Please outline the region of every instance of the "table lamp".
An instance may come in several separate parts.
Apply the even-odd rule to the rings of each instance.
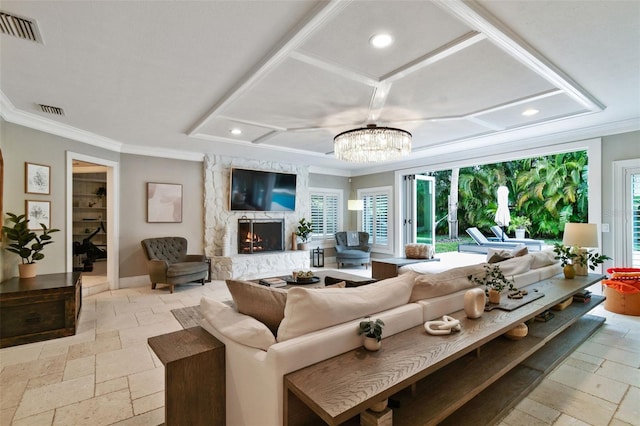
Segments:
[[[583,223],[566,223],[565,225],[563,239],[563,245],[570,247],[573,247],[574,252],[585,257],[589,248],[596,248],[599,246],[598,239],[598,232],[596,224]],[[583,265],[574,263],[574,267],[577,275],[587,275],[588,271],[587,264]]]

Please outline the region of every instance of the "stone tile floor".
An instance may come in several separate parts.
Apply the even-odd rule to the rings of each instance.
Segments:
[[[150,286],[102,292],[84,297],[77,335],[0,350],[0,425],[158,425],[164,421],[164,368],[147,344],[146,338],[182,329],[169,310],[176,308],[197,305],[203,296],[224,300],[231,299],[222,280],[202,285],[197,284],[177,286],[173,295],[164,286],[152,291]],[[504,426],[537,425],[640,425],[640,317],[617,315],[597,306],[593,313],[607,317],[605,325],[557,368],[500,423]],[[370,269],[342,269],[346,272],[370,276]],[[599,285],[591,289],[597,293]]]

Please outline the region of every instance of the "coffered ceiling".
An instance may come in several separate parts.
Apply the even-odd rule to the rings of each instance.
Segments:
[[[332,157],[334,135],[369,123],[405,129],[413,134],[413,151],[404,164],[439,155],[454,156],[480,149],[514,149],[526,141],[592,137],[640,128],[640,1],[329,1],[189,1],[171,2],[131,1],[4,1],[0,5],[2,12],[35,21],[41,42],[28,41],[5,34],[0,35],[2,110],[4,119],[125,152],[193,158],[204,152],[305,164],[350,175],[372,170],[372,166],[345,163]],[[393,45],[377,50],[368,43],[372,35],[383,32],[393,36]],[[63,108],[64,115],[45,114],[38,104]],[[402,161],[383,165],[392,170],[403,166]],[[534,115],[522,115],[532,109],[539,111]]]

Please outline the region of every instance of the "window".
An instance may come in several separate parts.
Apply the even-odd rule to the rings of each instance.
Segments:
[[[374,188],[358,191],[358,198],[363,200],[364,204],[364,208],[359,219],[360,224],[363,231],[369,233],[369,242],[372,246],[372,249],[379,252],[392,252],[392,237],[391,232],[392,215],[391,204],[392,192],[391,187],[384,187],[382,188]]]
[[[312,235],[312,239],[317,240],[329,240],[333,241],[335,238],[335,233],[339,231],[342,226],[342,190],[322,189],[310,189],[310,202],[311,218],[313,230]]]

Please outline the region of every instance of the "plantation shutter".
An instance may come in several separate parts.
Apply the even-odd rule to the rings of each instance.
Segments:
[[[361,192],[360,197],[363,200],[364,206],[361,217],[363,231],[369,233],[369,243],[373,246],[379,249],[386,249],[390,248],[391,239],[389,226],[390,222],[391,194],[390,190],[385,190],[366,192]]]
[[[340,224],[340,195],[335,193],[327,193],[315,192],[310,195],[311,213],[312,229],[313,227],[312,238],[317,239],[330,240],[335,238],[335,233],[339,230]]]

